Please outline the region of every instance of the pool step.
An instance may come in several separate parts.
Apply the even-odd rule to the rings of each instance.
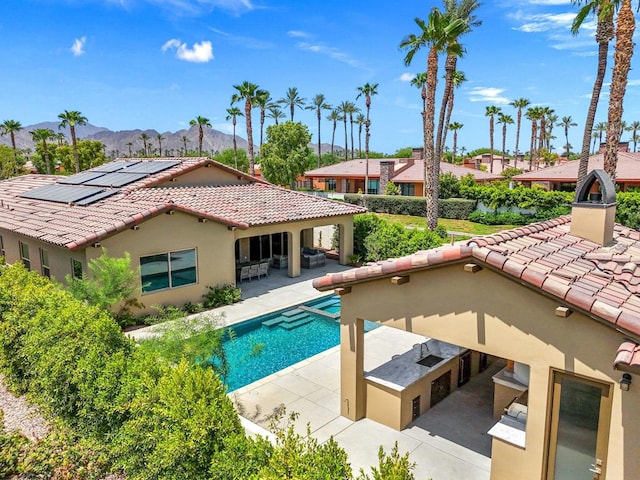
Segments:
[[[294,308],[296,309],[289,310],[282,313],[281,315],[285,317],[291,317],[299,314],[304,312],[303,310],[299,308]]]
[[[291,324],[303,319],[309,318],[309,313],[301,309],[295,309],[283,313],[279,316],[262,322],[262,325],[267,327],[282,326]],[[314,320],[311,317],[309,321]]]
[[[339,306],[340,304],[340,300],[338,299],[333,298],[322,302],[313,305],[312,308],[320,310],[327,307]]]
[[[307,316],[301,318],[295,321],[289,322],[284,322],[278,325],[282,328],[287,330],[291,330],[303,325],[310,323],[314,321],[313,317],[307,315]]]
[[[282,318],[280,317],[276,317],[262,322],[261,324],[264,326],[271,327],[276,325],[282,322]]]

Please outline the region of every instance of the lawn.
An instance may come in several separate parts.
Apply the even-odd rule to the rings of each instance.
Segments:
[[[477,235],[486,235],[495,233],[507,229],[516,228],[512,225],[484,225],[464,220],[444,219],[440,218],[437,223],[442,226],[448,231],[466,233],[471,237]],[[418,228],[426,228],[426,220],[424,217],[389,214],[377,214],[381,217],[389,221],[403,224],[407,227]]]

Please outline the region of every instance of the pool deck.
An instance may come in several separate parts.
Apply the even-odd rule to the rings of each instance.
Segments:
[[[502,365],[493,365],[449,396],[402,431],[397,431],[367,419],[354,422],[340,416],[339,347],[335,347],[228,394],[243,417],[243,422],[249,431],[264,432],[269,426],[268,416],[276,409],[284,406],[287,412],[300,414],[294,426],[299,433],[304,434],[309,423],[312,435],[322,442],[332,437],[345,449],[354,472],[377,465],[377,453],[381,444],[388,453],[397,441],[400,453],[410,452],[410,460],[416,463],[414,478],[440,480],[488,480],[490,476],[491,437],[485,433],[493,426],[492,411],[493,384],[491,377]],[[303,268],[300,277],[288,278],[285,271],[271,271],[269,277],[240,284],[243,291],[241,302],[200,314],[207,316],[221,316],[223,323],[228,325],[327,295],[314,289],[311,284],[313,279],[326,273],[349,269],[333,261],[327,261],[326,266],[309,270]],[[391,359],[393,355],[407,351],[416,343],[424,341],[424,337],[386,327],[381,327],[365,335],[365,370],[369,371]],[[130,337],[141,339],[154,334],[154,326],[129,332]]]

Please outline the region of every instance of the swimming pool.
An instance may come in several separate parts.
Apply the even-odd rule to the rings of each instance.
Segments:
[[[249,384],[339,344],[340,338],[339,326],[340,306],[340,296],[332,295],[300,305],[242,322],[231,327],[232,334],[225,337],[224,348],[229,366],[229,373],[226,380],[229,392]],[[379,326],[371,322],[365,322],[365,331],[369,331]]]

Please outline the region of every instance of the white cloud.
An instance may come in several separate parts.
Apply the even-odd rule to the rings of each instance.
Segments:
[[[536,14],[528,16],[523,16],[519,19],[523,23],[515,29],[517,30],[530,33],[533,32],[541,32],[559,29],[568,29],[572,24],[576,14],[571,12],[555,14]],[[588,21],[580,28],[587,28],[589,23]]]
[[[470,102],[482,102],[486,103],[504,105],[508,104],[510,100],[501,94],[506,91],[504,88],[488,87],[474,87],[469,90],[468,94]]]
[[[219,9],[224,10],[230,13],[237,15],[256,9],[251,0],[145,0],[151,4],[166,9],[177,15],[197,16],[207,14],[214,10]]]
[[[80,56],[84,54],[85,52],[84,48],[86,43],[86,36],[82,36],[84,37],[76,38],[73,43],[73,44],[70,49],[70,50],[74,56]]]
[[[232,43],[241,47],[256,50],[266,50],[273,49],[276,47],[273,43],[257,38],[244,36],[234,35],[225,31],[212,27],[208,27],[211,31],[226,38],[228,42]]]
[[[313,44],[306,42],[298,42],[297,47],[303,50],[309,51],[327,56],[335,60],[346,64],[350,66],[368,71],[371,70],[359,61],[351,57],[346,53],[334,47],[320,44]]]
[[[399,78],[400,81],[405,82],[409,82],[413,80],[416,76],[415,74],[407,72],[404,72]]]
[[[186,43],[182,43],[179,39],[169,39],[162,47],[162,51],[163,53],[170,49],[175,49],[176,53],[175,55],[178,59],[190,62],[199,63],[204,63],[208,62],[214,58],[212,43],[209,41],[203,41],[199,43],[194,43],[192,48],[189,48]]]
[[[291,30],[287,32],[287,36],[295,38],[309,38],[310,36],[309,34],[303,31],[295,30]]]

